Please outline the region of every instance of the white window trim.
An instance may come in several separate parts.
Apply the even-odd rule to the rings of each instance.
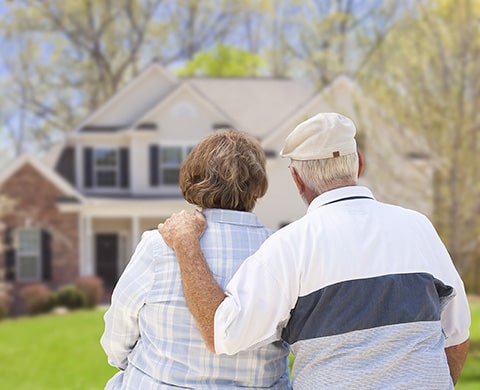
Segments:
[[[186,158],[188,154],[195,145],[191,143],[185,143],[181,144],[177,143],[160,143],[159,165],[158,170],[159,168],[159,186],[163,188],[177,188],[179,184],[168,184],[164,182],[164,173],[163,175],[165,169],[172,169],[172,168],[180,170],[181,165]],[[182,153],[181,160],[178,164],[168,163],[164,163],[162,160],[162,149],[166,148],[180,148]]]
[[[119,166],[120,162],[119,163],[120,154],[118,148],[106,147],[94,147],[93,150],[93,189],[103,190],[118,189],[120,186],[120,170]],[[97,165],[97,159],[96,152],[102,150],[113,151],[115,154],[115,166],[110,166],[106,167]],[[115,185],[109,186],[103,185],[99,185],[98,181],[97,174],[102,171],[107,172],[115,171]]]
[[[42,281],[42,240],[41,229],[35,228],[18,228],[16,232],[16,242],[15,265],[15,275],[16,280],[22,282]],[[25,251],[21,249],[20,240],[21,240],[20,236],[22,232],[29,232],[27,231],[38,233],[38,241],[39,245],[36,251]],[[37,261],[37,271],[35,276],[31,277],[25,277],[22,275],[21,262],[21,256],[28,257],[36,257]]]

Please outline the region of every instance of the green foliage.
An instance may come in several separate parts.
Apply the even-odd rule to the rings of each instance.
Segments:
[[[185,66],[177,71],[178,76],[198,76],[221,77],[238,77],[259,76],[263,61],[260,56],[250,52],[230,46],[221,44],[217,44],[213,50],[196,53],[193,59],[187,62]]]
[[[103,283],[102,279],[94,276],[88,277],[81,277],[73,284],[64,285],[59,287],[57,291],[51,291],[49,287],[44,283],[36,283],[28,285],[22,288],[20,295],[23,305],[27,314],[31,315],[35,315],[48,312],[56,307],[64,307],[71,310],[83,308],[93,308],[97,306],[101,300],[104,292]],[[9,304],[9,296],[7,291],[0,291],[0,320],[8,314]]]
[[[101,347],[99,341],[104,328],[103,315],[105,311],[95,310],[87,311],[77,311],[64,315],[44,315],[14,319],[8,319],[0,322],[0,337],[2,344],[0,351],[0,361],[4,362],[2,370],[1,388],[20,390],[53,390],[57,389],[80,390],[90,390],[102,389],[109,378],[117,371],[108,365],[106,356]]]
[[[72,284],[68,284],[70,285],[65,285],[59,288],[56,294],[56,304],[59,306],[63,306],[67,308],[72,310],[81,308],[86,306],[86,298],[83,292],[76,286]]]
[[[369,85],[368,90],[402,126],[414,130],[418,136],[428,142],[431,154],[428,164],[435,171],[432,180],[433,192],[433,222],[461,273],[478,280],[479,275],[472,264],[480,262],[480,220],[478,216],[480,208],[480,139],[478,130],[480,125],[480,79],[478,75],[478,64],[480,60],[480,36],[478,25],[480,14],[480,3],[467,0],[442,0],[436,1],[416,2],[417,9],[399,20],[382,43],[381,47],[372,56],[363,74]],[[467,288],[473,292],[479,289],[474,280],[466,280]]]

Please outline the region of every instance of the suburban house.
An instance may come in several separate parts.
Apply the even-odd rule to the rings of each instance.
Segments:
[[[302,82],[286,79],[240,78],[178,78],[157,63],[153,63],[70,132],[64,144],[42,156],[22,155],[0,171],[0,198],[13,202],[10,209],[0,215],[0,227],[3,237],[3,249],[0,254],[0,266],[5,280],[11,283],[13,294],[28,283],[44,281],[53,288],[70,283],[80,276],[96,275],[102,278],[106,287],[111,289],[127,263],[144,230],[153,229],[173,212],[194,207],[183,200],[178,185],[178,176],[180,165],[193,146],[203,137],[221,128],[230,127],[251,133],[261,141],[268,158],[269,191],[257,204],[256,211],[261,221],[271,228],[278,229],[303,215],[307,208],[298,195],[287,168],[289,162],[278,156],[287,135],[299,122],[319,112],[337,111],[351,117],[357,125],[359,146],[364,152],[367,167],[361,182],[371,187],[378,199],[413,208],[430,215],[432,211],[432,169],[428,150],[421,140],[383,115],[381,107],[365,95],[355,82],[345,77],[340,77],[324,90],[317,92]]]

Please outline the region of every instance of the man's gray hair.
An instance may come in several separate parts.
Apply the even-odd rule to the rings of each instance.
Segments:
[[[309,188],[319,194],[320,194],[332,189],[348,185],[354,185],[358,184],[358,176],[359,162],[357,153],[353,153],[346,155],[332,158],[313,160],[291,160],[290,166],[294,167],[300,177]]]

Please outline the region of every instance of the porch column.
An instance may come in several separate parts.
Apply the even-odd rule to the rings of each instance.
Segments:
[[[85,229],[85,217],[81,214],[78,219],[78,258],[79,276],[86,276],[86,260],[85,241],[86,243],[85,234],[86,234]]]
[[[83,263],[84,275],[95,275],[95,269],[94,265],[95,261],[94,256],[94,252],[92,224],[92,216],[84,216],[84,233],[85,231],[84,238],[84,259]]]
[[[136,215],[132,217],[132,219],[131,240],[130,238],[131,249],[130,253],[133,253],[139,241],[140,237],[139,217]]]

